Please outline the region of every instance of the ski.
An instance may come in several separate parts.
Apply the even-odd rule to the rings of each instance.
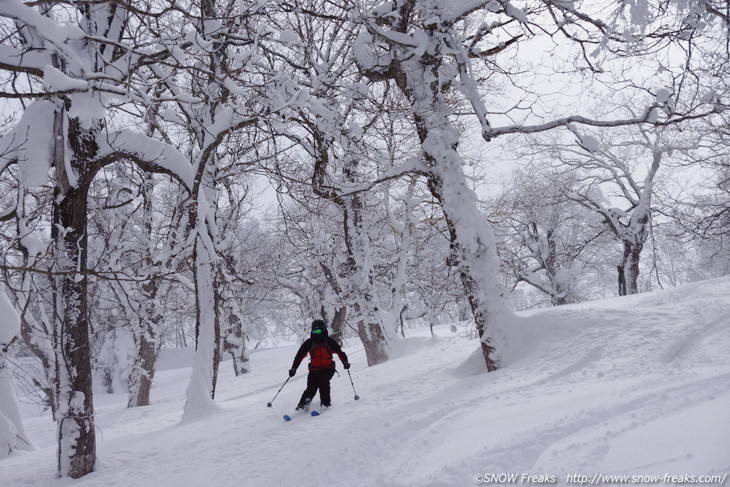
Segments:
[[[284,422],[285,421],[291,421],[294,417],[304,415],[308,412],[308,408],[307,410],[299,409],[301,410],[295,410],[295,412],[290,415],[288,414],[283,415]]]
[[[285,422],[291,421],[294,417],[302,415],[304,413],[301,411],[296,411],[290,415],[289,414],[285,414],[284,413],[283,418]]]
[[[310,412],[310,415],[313,416],[318,416],[323,414],[330,408],[327,406],[322,406],[320,410],[314,410]]]
[[[286,414],[282,416],[285,422],[291,421],[294,417],[299,416],[300,416],[307,413],[305,412],[298,412],[291,415]],[[321,415],[322,413],[321,411],[313,410],[309,412],[309,416],[315,417]]]

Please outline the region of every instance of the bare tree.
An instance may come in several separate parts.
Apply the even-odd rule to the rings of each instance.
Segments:
[[[622,250],[617,263],[619,295],[637,294],[641,254],[648,237],[653,213],[653,202],[657,184],[661,181],[658,170],[672,158],[697,149],[697,142],[687,140],[682,132],[662,127],[649,127],[639,125],[629,128],[591,135],[569,125],[578,142],[577,146],[562,145],[558,150],[544,146],[546,153],[574,171],[576,180],[581,182],[571,195],[573,199],[601,215],[607,228],[621,244]]]
[[[561,172],[549,172],[536,166],[515,171],[501,193],[495,200],[491,208],[490,219],[500,240],[499,252],[515,288],[521,281],[537,289],[549,298],[552,305],[559,305],[577,302],[589,295],[590,282],[598,279],[600,245],[606,241],[600,239],[604,232],[599,217],[594,212],[571,200],[572,187],[575,183],[570,175],[561,177]]]

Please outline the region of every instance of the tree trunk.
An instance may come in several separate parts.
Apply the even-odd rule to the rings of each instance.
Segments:
[[[140,336],[135,337],[135,344],[136,352],[130,372],[128,382],[129,386],[128,401],[127,407],[131,408],[133,407],[148,406],[150,403],[150,395],[159,349],[156,341],[153,337],[156,332],[158,323],[145,325],[141,323],[142,327]]]
[[[388,350],[388,336],[379,317],[378,310],[373,293],[373,286],[372,267],[370,263],[368,237],[363,227],[361,212],[361,202],[358,196],[350,196],[343,201],[345,242],[348,250],[349,266],[349,272],[348,276],[355,302],[354,307],[359,316],[358,325],[358,333],[365,349],[368,365],[373,366],[387,361],[389,357]]]
[[[149,276],[149,280],[140,286],[141,296],[136,327],[133,331],[135,346],[135,355],[129,377],[129,384],[128,407],[148,406],[150,402],[150,394],[160,348],[159,336],[162,319],[157,301],[159,290],[159,282],[157,276],[158,268],[153,257],[153,226],[154,214],[152,202],[154,195],[153,179],[151,174],[144,174],[140,190],[143,200],[145,234],[147,241],[140,250],[144,259],[145,267],[144,271]]]
[[[219,320],[215,302],[215,294],[213,282],[213,257],[201,239],[208,237],[200,234],[205,231],[204,220],[206,212],[202,209],[197,211],[193,210],[194,214],[191,218],[196,221],[196,237],[193,257],[196,303],[196,349],[193,370],[187,391],[187,400],[182,421],[197,419],[217,409],[214,401],[217,376],[220,360],[220,333]],[[202,213],[198,218],[198,212]]]
[[[343,330],[346,318],[347,312],[347,307],[343,306],[336,309],[331,321],[330,326],[330,331],[329,335],[336,341],[341,344],[343,337]]]
[[[216,77],[228,69],[227,52],[221,44],[221,38],[225,33],[222,25],[204,20],[217,18],[221,13],[217,0],[203,0],[200,4],[201,17],[195,27],[197,34],[211,44],[208,59],[208,77],[192,77],[192,91],[206,102],[196,113],[191,128],[195,143],[194,156],[196,171],[192,192],[193,203],[190,208],[190,229],[195,236],[193,252],[193,268],[196,302],[196,350],[193,371],[188,387],[183,421],[198,418],[218,409],[214,402],[219,366],[221,358],[220,297],[216,284],[216,252],[212,232],[215,227],[216,210],[218,202],[217,186],[218,156],[217,151],[222,139],[210,136],[209,128],[221,122],[218,115],[226,112],[225,103],[229,95],[228,89]]]
[[[570,302],[566,295],[554,295],[552,296],[551,297],[551,304],[554,306],[559,306],[567,304],[571,303]]]
[[[498,263],[496,257],[496,246],[492,232],[485,218],[478,210],[476,196],[468,186],[468,181],[463,171],[463,161],[457,149],[461,132],[449,120],[454,111],[443,95],[450,87],[441,83],[442,76],[441,67],[445,60],[443,49],[451,50],[446,44],[460,42],[451,38],[448,27],[431,29],[423,33],[427,40],[418,40],[424,47],[419,54],[398,44],[391,44],[392,61],[387,72],[410,102],[413,119],[421,144],[423,162],[430,192],[439,203],[448,227],[452,253],[449,264],[457,266],[474,319],[488,372],[497,369],[497,362],[493,340],[497,332],[498,316],[508,313],[497,280]],[[412,13],[413,3],[405,1],[397,3],[402,18],[398,28],[402,34],[408,35],[408,18]],[[438,18],[438,10],[427,9],[418,15],[432,14]],[[482,102],[474,99],[473,104]]]
[[[61,477],[79,478],[93,471],[96,458],[95,427],[94,421],[92,379],[87,300],[87,276],[80,273],[86,270],[87,246],[86,217],[86,187],[69,188],[65,191],[57,189],[54,200],[54,213],[52,235],[55,242],[56,271],[62,274],[58,278],[56,306],[56,333],[60,356],[57,361],[59,384],[58,457],[58,472]],[[81,128],[76,127],[77,132],[70,142],[80,142],[74,149],[74,159],[92,155],[81,151],[83,143],[90,144],[92,139],[89,133],[84,134]],[[83,163],[77,159],[70,167],[82,167]]]
[[[391,296],[390,308],[389,312],[384,314],[383,323],[386,328],[396,333],[400,330],[401,337],[405,338],[402,314],[407,305],[405,303],[406,287],[408,280],[407,271],[410,253],[413,246],[415,223],[413,215],[414,205],[413,195],[415,191],[417,178],[412,178],[404,198],[405,203],[404,222],[400,223],[396,221],[392,214],[389,202],[386,202],[386,210],[391,221],[391,225],[401,239],[397,244],[397,262],[393,280],[390,286]]]
[[[231,354],[235,376],[238,376],[250,372],[248,351],[246,347],[246,338],[243,328],[243,324],[237,311],[232,309],[230,303],[223,304],[223,316],[227,316],[227,326],[224,340],[222,344],[223,348],[223,352]]]
[[[372,315],[366,312],[358,322],[358,334],[363,344],[366,355],[368,366],[371,366],[386,362],[389,359],[386,338],[381,325],[378,321],[367,317]],[[359,304],[355,304],[356,312],[361,312],[362,309]]]
[[[618,293],[620,297],[626,295],[626,282],[624,269],[624,265],[617,265],[618,285]]]
[[[23,277],[23,290],[19,295],[23,301],[18,306],[25,311],[21,315],[21,335],[25,344],[41,362],[44,375],[43,383],[33,378],[34,385],[40,389],[44,396],[44,401],[50,409],[54,420],[58,420],[58,380],[56,374],[54,348],[50,339],[51,335],[43,324],[39,323],[26,307],[31,298],[29,280],[28,276]],[[27,267],[31,268],[34,264],[28,263]]]
[[[448,226],[452,252],[449,264],[456,265],[470,306],[480,342],[485,363],[488,371],[495,371],[498,367],[491,334],[487,332],[490,326],[494,325],[498,314],[506,312],[496,278],[497,267],[495,244],[492,233],[484,217],[479,213],[473,193],[468,187],[466,178],[461,168],[453,163],[447,165],[446,172],[434,172],[429,176],[428,185],[432,194],[440,204]],[[447,175],[446,182],[441,174]]]
[[[330,325],[330,331],[329,335],[339,343],[342,343],[344,329],[347,313],[347,306],[340,306],[336,308],[334,315],[330,318],[328,311],[323,304],[321,307],[321,315]],[[340,300],[343,299],[343,292],[334,271],[324,262],[320,260],[320,266],[330,286]]]
[[[629,295],[638,293],[638,284],[640,255],[644,244],[636,244],[625,242],[624,245],[624,259],[623,270],[625,285],[624,294]]]

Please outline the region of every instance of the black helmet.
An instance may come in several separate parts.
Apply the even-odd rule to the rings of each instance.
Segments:
[[[316,341],[324,341],[328,334],[327,332],[326,323],[322,320],[313,320],[311,328],[312,328],[311,335],[312,339]]]

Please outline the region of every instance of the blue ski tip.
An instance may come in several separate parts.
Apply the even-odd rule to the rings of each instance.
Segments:
[[[285,421],[291,421],[292,418],[290,416],[286,415],[284,415],[283,418]]]
[[[317,411],[311,411],[311,416],[318,416],[321,414]]]

